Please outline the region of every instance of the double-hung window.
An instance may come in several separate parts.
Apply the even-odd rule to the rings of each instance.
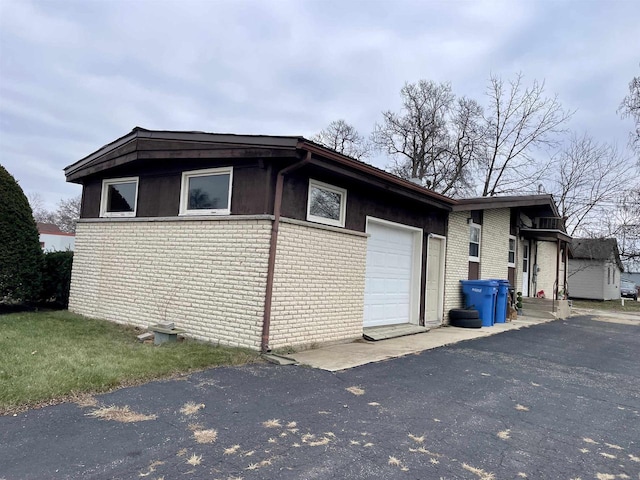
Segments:
[[[508,267],[510,267],[515,268],[516,264],[515,265],[516,251],[516,238],[517,237],[509,235],[508,252]]]
[[[180,206],[180,215],[226,215],[230,214],[230,208],[231,200],[233,171],[232,167],[226,167],[184,172],[182,176]]]
[[[346,205],[347,190],[310,179],[309,183],[307,209],[307,220],[328,225],[341,227],[345,227]]]
[[[100,212],[101,217],[136,217],[138,189],[138,177],[127,177],[129,178],[107,179],[103,180],[102,185]]]
[[[480,262],[480,253],[481,231],[481,226],[472,222],[469,224],[470,228],[469,249],[469,261],[474,262]]]

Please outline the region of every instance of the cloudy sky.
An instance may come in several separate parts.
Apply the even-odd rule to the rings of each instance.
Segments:
[[[0,163],[14,175],[27,193],[39,193],[51,209],[59,199],[80,194],[80,187],[66,183],[61,169],[138,126],[154,129],[311,136],[333,120],[343,118],[367,135],[386,109],[398,110],[402,84],[423,79],[451,82],[455,93],[481,99],[491,72],[509,78],[522,71],[526,81],[545,80],[548,94],[557,94],[564,107],[577,110],[569,128],[625,147],[632,121],[620,119],[616,111],[632,77],[640,75],[640,2],[634,0],[518,1],[336,0],[182,1],[158,0],[60,1],[0,0]],[[383,157],[373,161],[383,168]]]

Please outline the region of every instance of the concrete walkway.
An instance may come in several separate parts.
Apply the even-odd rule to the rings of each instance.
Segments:
[[[333,372],[416,353],[431,349],[464,341],[493,335],[507,331],[516,330],[538,324],[550,322],[556,320],[522,316],[511,322],[478,329],[472,329],[444,326],[423,333],[373,342],[363,340],[345,344],[339,344],[287,355],[298,363]]]

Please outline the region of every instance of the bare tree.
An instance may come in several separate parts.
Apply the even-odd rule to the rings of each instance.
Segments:
[[[81,196],[59,200],[56,211],[50,211],[45,208],[44,201],[39,193],[30,193],[27,196],[33,212],[33,216],[36,222],[55,224],[64,232],[71,233],[75,233],[76,223],[80,216]]]
[[[330,123],[327,127],[311,138],[315,142],[334,150],[342,154],[361,160],[369,156],[371,152],[371,148],[368,140],[358,133],[355,127],[340,119]]]
[[[554,159],[553,163],[558,169],[550,173],[553,179],[550,188],[558,204],[560,215],[566,219],[567,232],[571,235],[578,233],[584,235],[593,230],[593,223],[600,224],[607,210],[612,210],[614,205],[629,185],[628,172],[634,168],[620,153],[616,147],[605,143],[600,143],[585,134],[581,136],[573,135],[567,145]]]
[[[80,195],[70,198],[66,200],[62,199],[58,204],[58,207],[55,213],[55,222],[62,231],[69,233],[75,233],[76,225],[80,215],[81,197]]]
[[[482,182],[482,196],[491,196],[520,191],[535,185],[544,177],[547,166],[534,158],[533,154],[542,149],[557,145],[557,134],[564,131],[563,126],[573,113],[562,109],[556,97],[545,97],[545,84],[536,81],[529,87],[523,86],[523,76],[520,72],[515,78],[506,84],[499,76],[491,75],[487,92],[489,103],[484,120],[486,124],[486,137],[485,152],[478,166]]]
[[[44,201],[41,195],[38,193],[29,192],[27,195],[28,200],[32,210],[35,221],[41,223],[55,223],[55,217],[54,213],[49,211],[45,208]]]
[[[629,146],[635,150],[638,155],[640,161],[640,76],[633,78],[629,84],[629,93],[623,100],[618,109],[623,118],[631,118],[635,124],[635,132],[630,132]]]
[[[443,194],[455,195],[470,188],[469,168],[479,150],[481,109],[475,101],[464,98],[457,99],[451,90],[451,84],[422,80],[415,84],[407,83],[400,91],[403,107],[399,113],[388,111],[383,112],[383,122],[375,126],[372,138],[378,149],[391,156],[393,162],[389,168],[394,173],[406,179],[418,179],[424,186]]]

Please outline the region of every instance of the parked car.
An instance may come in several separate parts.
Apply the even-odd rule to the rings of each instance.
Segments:
[[[621,297],[631,298],[635,301],[637,301],[638,295],[637,289],[635,284],[631,282],[626,281],[622,281],[620,289]]]

